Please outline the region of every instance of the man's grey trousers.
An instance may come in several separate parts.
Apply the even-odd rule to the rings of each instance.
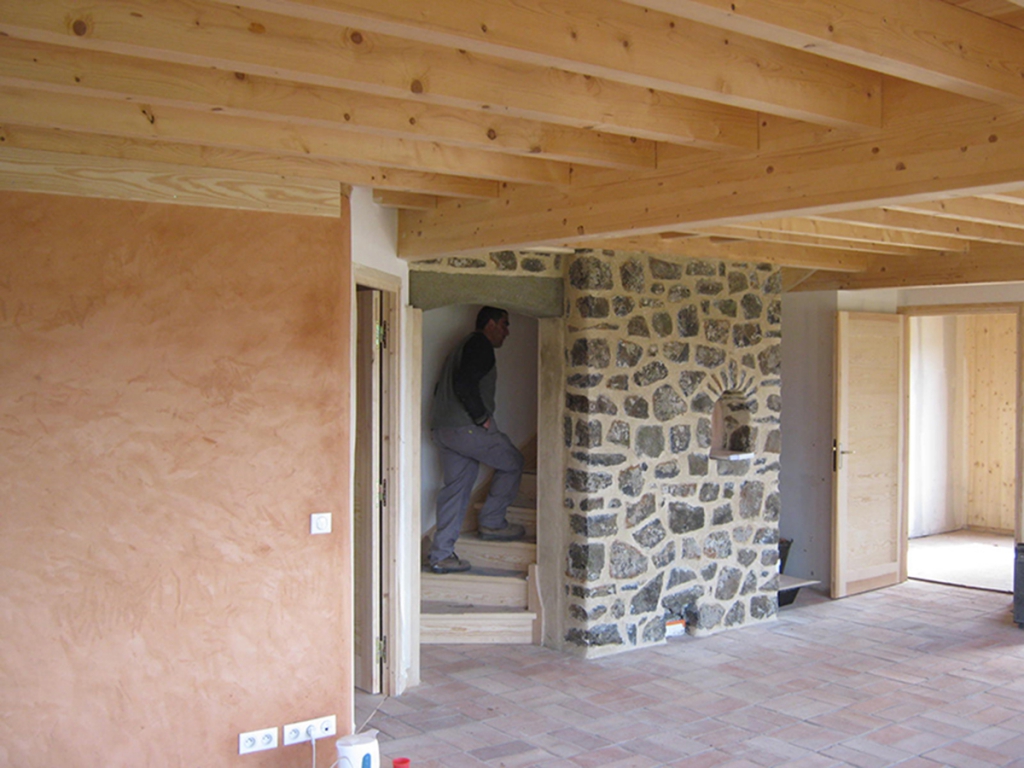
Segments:
[[[504,528],[506,510],[518,494],[524,460],[523,456],[506,435],[498,430],[492,416],[489,430],[479,426],[444,428],[435,428],[431,433],[433,440],[440,450],[444,477],[444,484],[437,497],[437,524],[429,559],[432,564],[444,559],[453,553],[468,507],[480,464],[492,467],[495,471],[486,500],[478,515],[478,524],[490,528]]]

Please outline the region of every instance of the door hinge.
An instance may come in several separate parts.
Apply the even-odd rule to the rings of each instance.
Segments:
[[[383,636],[376,639],[376,660],[380,663],[387,663],[387,636]]]
[[[380,481],[378,488],[378,500],[381,507],[386,507],[388,502],[388,495],[387,480],[385,479]]]
[[[383,349],[387,349],[388,337],[388,324],[385,320],[376,325],[377,343],[378,348]]]

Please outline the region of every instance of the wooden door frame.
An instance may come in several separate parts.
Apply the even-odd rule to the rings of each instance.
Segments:
[[[1017,379],[1015,413],[1017,426],[1015,468],[1015,532],[1014,621],[1024,627],[1024,572],[1020,572],[1020,564],[1024,551],[1024,427],[1021,417],[1024,406],[1024,303],[1014,302],[955,304],[900,307],[897,312],[908,317],[937,316],[976,314],[1017,314]],[[908,371],[910,356],[910,344],[906,352]]]
[[[408,344],[400,304],[402,278],[359,264],[353,264],[352,295],[352,370],[355,374],[356,292],[360,286],[381,292],[382,317],[388,325],[388,342],[381,355],[382,405],[383,416],[381,474],[387,485],[388,502],[383,511],[381,529],[382,552],[381,599],[384,603],[381,621],[381,633],[387,640],[387,651],[381,675],[382,694],[394,697],[419,681],[418,632],[419,571],[417,559],[410,567],[408,537],[418,542],[419,504],[411,502],[410,488],[418,484],[418,462],[414,473],[409,471],[410,461],[403,449],[410,439],[402,393],[410,372],[402,367]],[[349,438],[353,473],[355,469],[355,431]],[[410,617],[409,605],[418,606]],[[354,577],[348,587],[354,590]],[[356,424],[354,411],[350,422]]]

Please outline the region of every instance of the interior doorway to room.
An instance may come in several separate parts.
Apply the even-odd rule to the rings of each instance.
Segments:
[[[499,643],[534,642],[536,610],[531,607],[529,582],[537,561],[537,475],[536,471],[538,418],[539,320],[510,311],[510,334],[496,354],[498,374],[495,421],[497,425],[523,453],[526,460],[519,496],[507,512],[508,520],[526,527],[526,540],[514,542],[483,542],[476,535],[475,513],[489,486],[491,471],[485,466],[481,467],[463,530],[454,551],[473,566],[468,573],[438,575],[425,572],[421,575],[420,639],[425,644],[448,642],[471,643]],[[459,304],[424,310],[422,322],[421,439],[421,524],[424,559],[436,523],[436,497],[443,483],[440,455],[429,434],[433,391],[446,357],[474,327],[479,304]]]
[[[1014,535],[1017,528],[1018,469],[1019,309],[1015,306],[981,306],[908,312],[909,381],[907,491],[908,578],[1013,593]]]
[[[398,422],[397,346],[391,336],[395,328],[400,283],[370,270],[363,270],[356,273],[354,382],[355,418],[353,477],[353,559],[354,685],[358,690],[372,694],[389,694],[391,690],[388,644],[394,641],[397,624],[394,601],[396,572],[395,536],[397,483],[395,475],[398,464],[398,440],[394,432]]]

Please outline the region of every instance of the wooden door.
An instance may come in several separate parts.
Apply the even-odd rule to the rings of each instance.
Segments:
[[[906,507],[904,495],[905,394],[904,317],[896,315],[843,312],[837,314],[835,420],[833,452],[833,554],[831,596],[841,597],[895,584],[906,580]]]
[[[361,288],[357,289],[356,360],[356,420],[353,523],[355,686],[369,693],[381,692],[382,654],[378,644],[381,638],[381,502],[380,493],[381,465],[380,433],[381,393],[381,357],[378,343],[381,311],[381,291]]]

